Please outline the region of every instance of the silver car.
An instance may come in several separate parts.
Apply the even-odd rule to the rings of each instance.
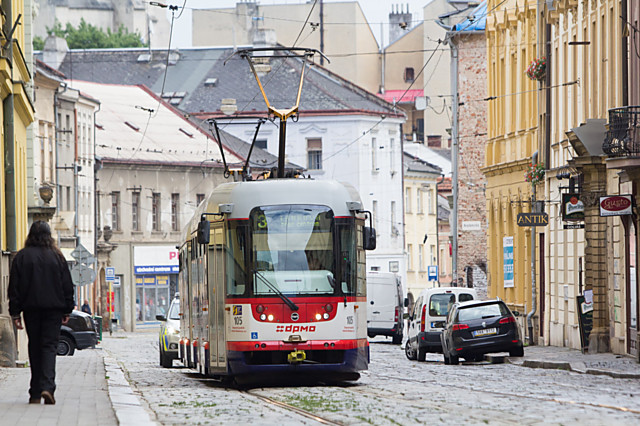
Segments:
[[[159,361],[161,366],[165,368],[172,368],[173,360],[178,358],[178,348],[180,329],[180,301],[179,297],[175,297],[172,301],[169,308],[167,316],[163,315],[156,315],[156,319],[162,322],[159,337]]]

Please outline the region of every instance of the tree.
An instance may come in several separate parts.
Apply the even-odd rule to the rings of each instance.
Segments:
[[[130,33],[122,24],[115,33],[108,29],[106,33],[100,28],[88,23],[83,18],[76,29],[68,22],[64,28],[57,20],[53,28],[46,27],[48,35],[54,35],[65,39],[70,49],[84,49],[95,48],[99,49],[110,48],[141,47],[146,45],[142,43],[141,36],[137,33]],[[34,38],[34,49],[38,50],[36,44],[38,37]],[[41,49],[45,46],[43,42]]]

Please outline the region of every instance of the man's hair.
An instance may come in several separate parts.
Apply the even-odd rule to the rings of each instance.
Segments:
[[[50,227],[47,222],[38,220],[33,222],[26,240],[25,243],[25,247],[40,247],[47,248],[53,251],[66,263],[63,253],[58,249],[52,236]]]

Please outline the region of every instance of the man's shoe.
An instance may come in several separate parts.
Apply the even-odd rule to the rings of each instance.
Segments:
[[[35,398],[30,398],[29,400],[29,404],[40,404],[41,400],[41,398],[39,397]]]
[[[55,403],[55,399],[52,393],[48,391],[42,391],[41,394],[41,396],[44,400],[45,405],[54,405]]]

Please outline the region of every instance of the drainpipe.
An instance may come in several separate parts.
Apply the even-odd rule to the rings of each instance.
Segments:
[[[74,236],[76,243],[76,247],[81,244],[78,231],[78,218],[79,214],[78,203],[78,183],[79,179],[78,174],[79,170],[78,161],[78,124],[77,103],[74,109],[74,163],[73,167],[74,179],[74,185],[75,189],[74,194],[74,205],[75,209],[74,222]]]
[[[4,138],[5,164],[5,210],[6,232],[6,247],[8,251],[17,251],[17,234],[16,191],[15,137],[14,128],[14,101],[13,94],[8,94],[3,101]],[[8,2],[3,0],[2,3],[6,16],[6,24],[9,31],[13,23],[12,6]],[[11,62],[13,57],[13,40],[6,40],[6,58]],[[13,67],[11,67],[11,81],[13,81]]]
[[[458,49],[454,40],[450,40],[451,54],[451,82],[453,99],[452,106],[452,116],[453,120],[451,133],[452,139],[452,192],[453,200],[452,219],[451,221],[453,242],[452,251],[452,285],[458,287],[458,277],[457,273],[458,263],[458,158],[459,152],[458,129],[458,86],[457,82],[458,66]]]
[[[533,325],[532,318],[536,311],[536,280],[535,273],[536,251],[536,236],[535,227],[531,227],[531,277],[532,287],[531,310],[527,315],[527,322],[529,338],[529,344],[530,346],[534,345],[533,332]],[[531,211],[537,210],[536,195],[536,189],[535,185],[532,185],[531,206]],[[537,151],[532,154],[532,163],[533,165],[537,164],[538,158],[538,153]]]
[[[61,186],[59,183],[59,153],[58,148],[60,141],[59,136],[62,123],[58,121],[59,95],[65,93],[67,90],[68,86],[66,82],[60,82],[64,89],[60,92],[56,91],[54,94],[54,118],[55,126],[54,130],[55,132],[54,136],[55,140],[55,181],[56,189],[55,193],[56,197],[56,207],[58,216],[60,215],[61,207],[61,201],[60,190]],[[60,231],[57,231],[57,245],[60,246]]]

